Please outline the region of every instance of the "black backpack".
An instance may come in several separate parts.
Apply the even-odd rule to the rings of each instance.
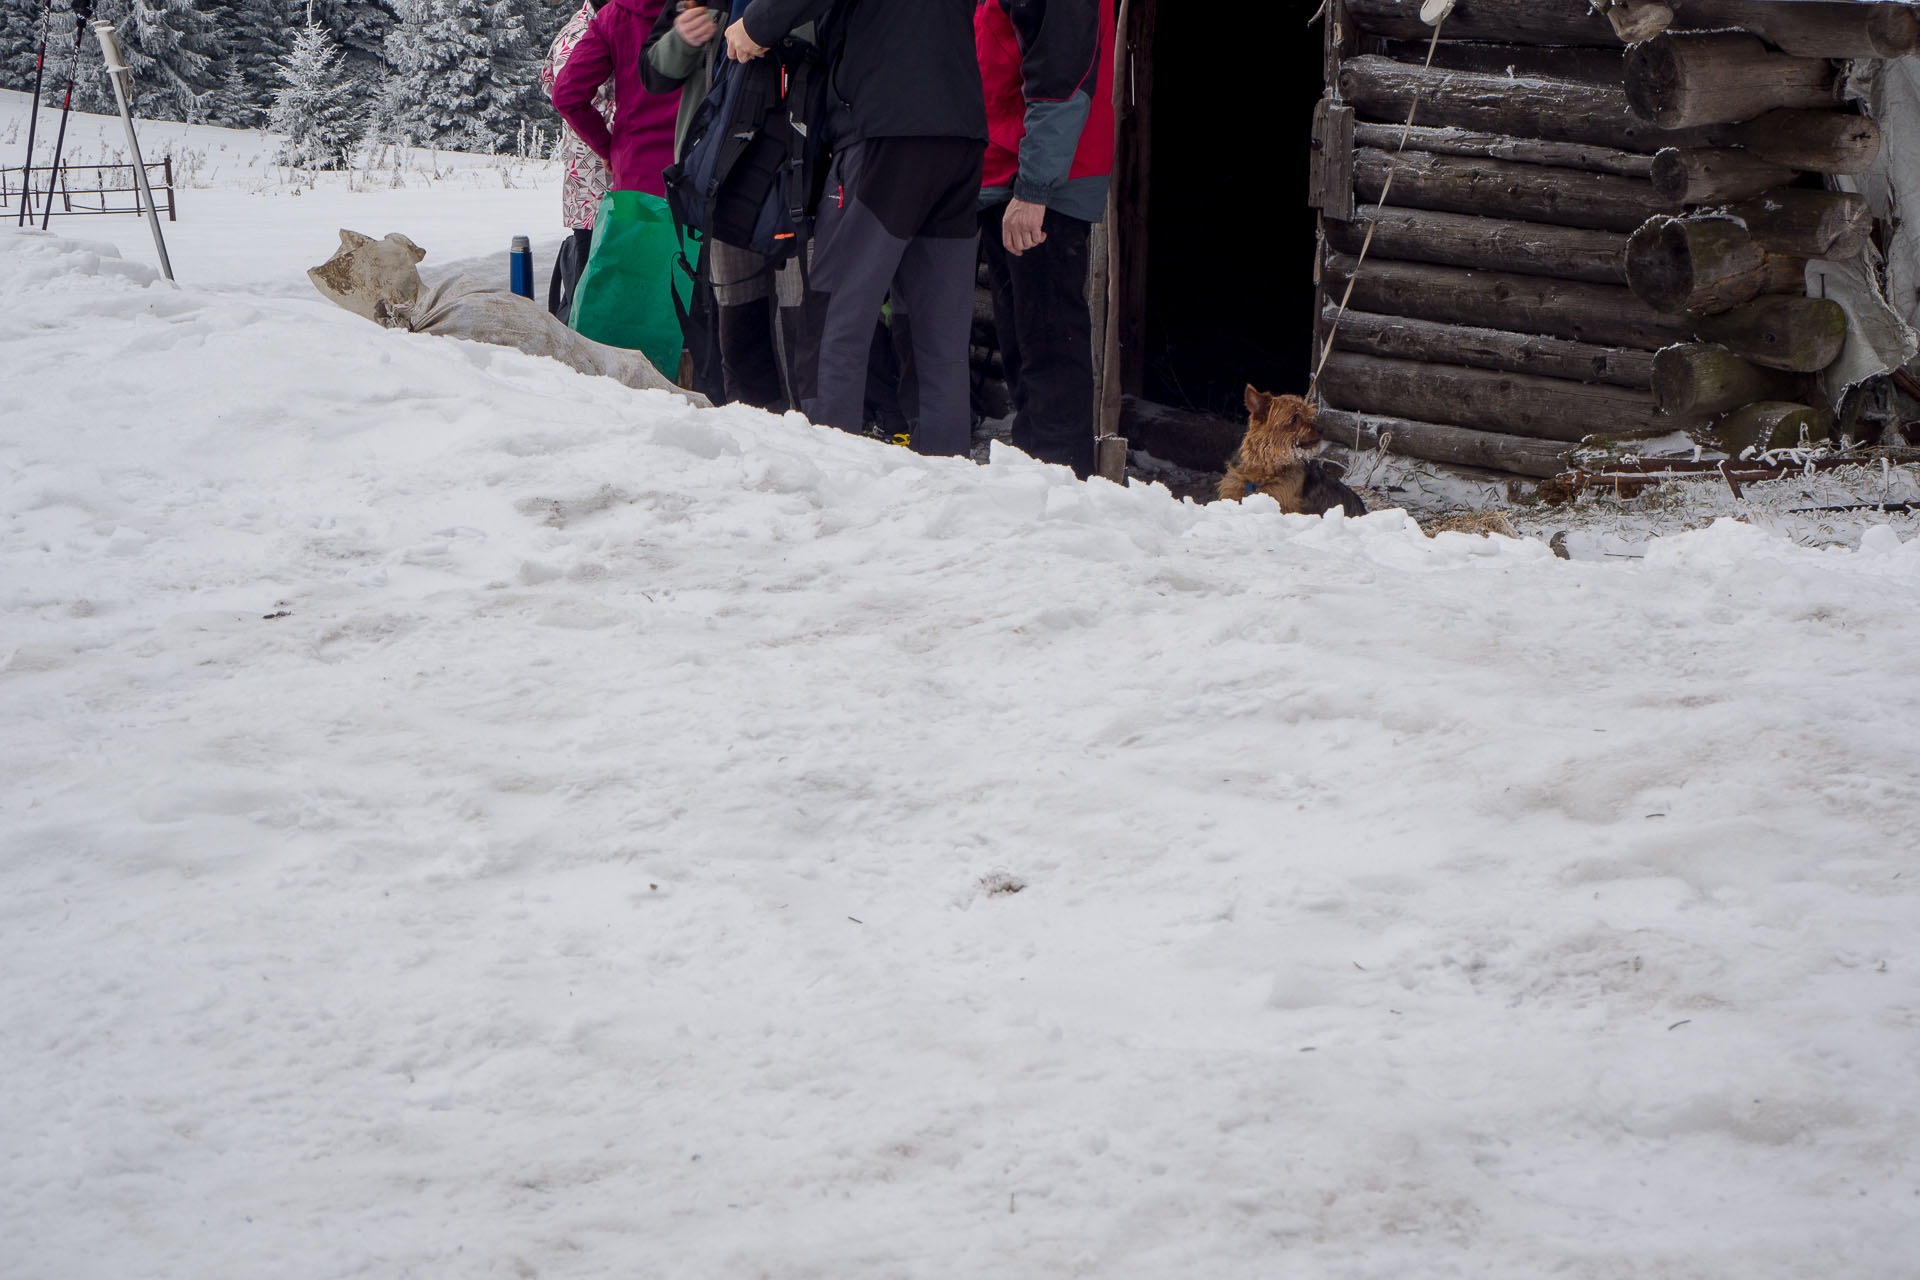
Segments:
[[[749,250],[780,263],[796,251],[807,232],[813,207],[816,170],[821,151],[813,125],[823,115],[829,71],[825,39],[813,43],[788,35],[760,59],[737,64],[720,53],[715,57],[711,90],[690,121],[681,159],[663,173],[667,199],[677,223],[708,238]]]

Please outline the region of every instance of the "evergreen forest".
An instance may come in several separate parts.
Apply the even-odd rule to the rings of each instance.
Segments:
[[[285,159],[317,168],[343,167],[360,139],[492,153],[526,153],[554,136],[557,123],[536,82],[538,69],[554,35],[578,6],[537,0],[96,0],[93,20],[113,21],[134,74],[137,115],[253,129],[267,126],[295,138]],[[0,0],[0,88],[33,89],[36,53],[45,43],[44,99],[56,102],[78,53],[73,103],[76,110],[111,112],[117,108],[91,32],[76,40],[76,20],[66,0]]]

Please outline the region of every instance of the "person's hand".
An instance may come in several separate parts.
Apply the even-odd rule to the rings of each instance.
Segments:
[[[1046,241],[1043,225],[1046,206],[1013,198],[1008,205],[1002,220],[1004,246],[1009,253],[1018,256]]]
[[[751,61],[767,53],[769,49],[758,44],[747,34],[743,20],[737,20],[726,30],[727,54],[733,60],[739,62]]]
[[[674,21],[674,30],[687,45],[696,48],[704,46],[718,33],[718,25],[707,8],[703,6],[692,6],[680,12]]]

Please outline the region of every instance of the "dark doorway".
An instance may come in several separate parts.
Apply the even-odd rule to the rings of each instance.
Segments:
[[[1307,203],[1312,115],[1324,81],[1323,39],[1310,3],[1251,4],[1192,11],[1162,0],[1153,40],[1144,393],[1149,400],[1242,419],[1244,386],[1301,394],[1306,391],[1313,333],[1315,212]]]

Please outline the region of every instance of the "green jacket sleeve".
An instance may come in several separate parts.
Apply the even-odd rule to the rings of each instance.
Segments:
[[[645,43],[640,71],[643,84],[652,93],[671,93],[678,89],[703,67],[712,44],[696,48],[685,41],[673,26],[678,15],[674,5],[669,3],[662,10]],[[725,9],[709,5],[721,30],[713,40],[722,41],[729,14]]]

